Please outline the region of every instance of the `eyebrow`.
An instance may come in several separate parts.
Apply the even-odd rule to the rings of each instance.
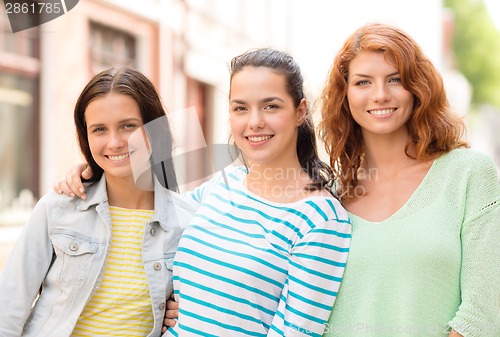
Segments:
[[[372,76],[363,74],[355,73],[356,74],[352,74],[352,76],[364,77],[369,78],[374,77]],[[387,75],[386,78],[389,77],[390,77],[394,76],[399,75],[399,71],[397,71]]]
[[[121,120],[117,122],[117,124],[121,124],[134,121],[134,122],[138,123],[142,123],[143,122],[139,119],[135,118],[129,118],[127,119]],[[87,128],[89,129],[104,126],[102,125],[106,125],[103,123],[94,123],[96,124],[88,125]]]
[[[276,96],[272,96],[270,97],[266,97],[259,101],[259,103],[265,103],[270,102],[276,100],[277,100],[281,102],[285,102],[284,100]],[[231,103],[242,104],[246,104],[246,101],[237,99],[234,99],[229,102]]]

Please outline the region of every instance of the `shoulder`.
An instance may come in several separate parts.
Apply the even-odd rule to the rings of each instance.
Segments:
[[[460,169],[464,169],[468,168],[481,170],[494,168],[495,166],[491,157],[484,153],[473,149],[464,148],[452,150],[448,153],[441,156],[437,159],[441,162],[449,166],[453,165]]]
[[[352,229],[350,218],[346,210],[336,198],[330,195],[326,196],[320,195],[307,198],[303,200],[302,207],[298,207],[298,211],[306,215],[306,222],[308,226],[306,230],[312,236],[320,235],[322,241],[326,241],[335,240],[336,244],[340,244],[340,240],[346,240],[342,246],[347,249],[351,237]]]
[[[462,198],[466,203],[464,207],[469,209],[468,213],[475,214],[500,200],[500,186],[497,169],[491,157],[479,151],[471,149],[457,149],[437,159],[441,166],[439,174],[435,174],[435,180],[444,181],[451,187],[446,189],[449,197],[458,198]]]
[[[49,192],[43,195],[39,200],[37,204],[39,205],[43,205],[46,207],[57,207],[74,204],[78,203],[76,198],[72,198],[66,195],[61,195],[53,191],[49,191]]]
[[[39,200],[37,204],[51,209],[56,208],[71,211],[71,210],[86,209],[91,205],[103,202],[103,201],[107,200],[107,195],[105,187],[105,180],[104,182],[84,183],[87,196],[87,199],[84,200],[77,197],[70,197],[64,194],[58,194],[52,190],[43,195]]]
[[[34,208],[32,213],[32,217],[39,218],[44,217],[49,218],[64,214],[65,213],[76,211],[78,206],[79,199],[75,198],[71,198],[65,195],[61,195],[53,191],[49,191],[49,192],[45,194],[39,199]]]
[[[248,173],[247,167],[243,166],[230,166],[219,172],[218,177],[219,181],[220,181],[225,178],[227,183],[233,182],[237,182],[241,181],[245,178]]]
[[[334,220],[341,222],[350,222],[348,214],[346,210],[342,205],[339,200],[327,192],[324,194],[320,194],[311,196],[303,200],[304,208],[310,208],[316,212],[320,215],[320,219],[326,221]]]
[[[246,168],[242,166],[229,166],[214,174],[211,178],[204,182],[193,190],[183,194],[197,204],[201,203],[205,198],[211,194],[214,190],[222,185],[225,186],[216,193],[223,193],[223,191],[229,189],[226,187],[233,186],[237,186],[237,184],[243,180],[246,175]]]
[[[482,177],[485,179],[498,180],[497,168],[494,163],[491,157],[479,151],[471,149],[456,149],[454,150],[442,155],[435,160],[435,163],[432,176],[436,179],[443,180],[443,181],[454,180],[456,184],[464,183],[476,177]]]
[[[244,180],[247,174],[247,169],[243,166],[230,166],[218,172],[208,181],[201,186],[213,188],[217,186],[222,185],[230,186],[233,184],[237,184]]]

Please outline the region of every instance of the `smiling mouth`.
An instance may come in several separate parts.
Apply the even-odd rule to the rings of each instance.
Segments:
[[[385,109],[373,110],[369,110],[368,113],[372,115],[382,116],[384,115],[388,115],[396,111],[396,108],[391,108],[393,109]]]
[[[245,137],[251,142],[255,142],[255,143],[264,141],[269,139],[273,137],[272,135],[268,135],[264,136],[251,136]]]
[[[119,155],[107,155],[106,157],[112,161],[121,161],[125,159],[130,157],[130,153],[131,152]]]

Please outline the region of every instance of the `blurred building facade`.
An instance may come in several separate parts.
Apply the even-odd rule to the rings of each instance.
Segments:
[[[364,22],[377,20],[399,25],[420,40],[427,53],[437,62],[441,63],[440,42],[441,1],[425,0],[409,8],[394,0],[383,0],[381,5],[361,0],[344,3],[325,0],[315,0],[314,5],[304,0],[84,0],[64,15],[38,27],[12,34],[4,9],[0,18],[0,128],[0,224],[22,222],[26,215],[19,210],[25,208],[29,211],[30,205],[50,189],[53,181],[63,176],[70,166],[82,161],[74,136],[73,107],[82,88],[94,73],[111,66],[130,65],[145,73],[157,87],[174,122],[180,148],[191,150],[206,144],[226,143],[228,135],[227,121],[228,63],[232,57],[254,47],[273,47],[289,51],[300,63],[314,98],[322,84],[334,53],[348,34]],[[180,172],[180,176],[187,175],[202,176],[207,161],[200,157],[198,162],[188,164],[191,172]],[[425,28],[421,28],[421,21],[414,15],[420,11],[427,17]]]
[[[0,16],[0,192],[0,266],[18,235],[34,204],[39,197],[50,190],[54,180],[62,177],[71,165],[82,161],[76,141],[73,123],[73,108],[79,94],[92,75],[103,69],[113,66],[129,65],[145,73],[157,87],[167,110],[172,113],[180,147],[194,148],[200,144],[227,141],[227,101],[228,63],[231,57],[258,46],[272,46],[286,50],[287,32],[287,15],[280,15],[273,19],[270,13],[287,11],[287,0],[151,0],[131,1],[109,0],[85,0],[61,17],[40,26],[13,34],[4,7]],[[195,176],[205,169],[204,158],[199,158],[188,166]],[[186,164],[181,176],[190,174]],[[266,18],[260,13],[268,13]]]
[[[185,127],[177,132],[185,137],[179,143],[193,147],[205,140],[192,138],[206,136],[208,142],[224,132],[217,132],[217,125],[227,125],[224,107],[228,74],[227,64],[231,57],[255,46],[273,46],[284,49],[287,37],[286,16],[282,16],[282,20],[265,20],[256,26],[253,18],[259,14],[285,10],[288,5],[284,0],[250,1],[145,0],[141,1],[85,0],[64,15],[41,26],[13,34],[4,10],[0,20],[3,29],[0,35],[0,114],[1,118],[0,147],[0,223],[5,224],[24,222],[25,214],[40,195],[50,190],[54,179],[61,177],[70,166],[81,161],[73,125],[73,108],[81,89],[94,73],[112,66],[129,65],[145,73],[157,87],[169,112],[175,112],[176,123]],[[189,107],[196,113],[194,124],[203,132],[186,132],[193,121],[182,117],[182,111]],[[204,169],[202,157],[198,163],[190,163],[190,170]],[[218,140],[225,143],[227,137]]]
[[[111,66],[130,65],[146,74],[156,86],[173,123],[180,151],[194,150],[207,144],[225,144],[229,135],[227,104],[229,77],[228,64],[232,57],[255,47],[273,47],[290,52],[301,65],[312,102],[318,97],[334,55],[345,38],[355,29],[366,22],[381,21],[399,26],[411,34],[440,69],[444,70],[443,41],[443,9],[441,0],[424,0],[417,2],[404,2],[397,0],[382,0],[378,2],[359,0],[345,2],[324,0],[185,0],[84,0],[64,15],[41,26],[13,34],[4,9],[0,17],[0,180],[0,232],[0,269],[2,264],[2,252],[15,240],[35,201],[43,194],[51,190],[53,181],[62,177],[71,166],[82,161],[76,141],[73,123],[73,108],[82,88],[94,73]],[[184,188],[191,188],[199,182],[189,178],[202,176],[211,169],[206,157],[201,156],[187,165],[180,165],[178,174],[188,183]]]

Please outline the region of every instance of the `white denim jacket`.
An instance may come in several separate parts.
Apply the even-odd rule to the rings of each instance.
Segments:
[[[0,276],[0,337],[16,336],[59,337],[70,336],[85,305],[100,284],[103,276],[106,257],[111,241],[111,221],[104,174],[101,180],[87,188],[87,199],[71,198],[51,192],[42,197],[35,207]],[[182,230],[189,222],[196,209],[188,200],[181,196],[165,189],[156,180],[155,185],[155,211],[152,221],[144,225],[143,260],[150,292],[154,317],[154,328],[148,336],[160,336],[165,307],[165,300],[172,292],[172,264]]]

